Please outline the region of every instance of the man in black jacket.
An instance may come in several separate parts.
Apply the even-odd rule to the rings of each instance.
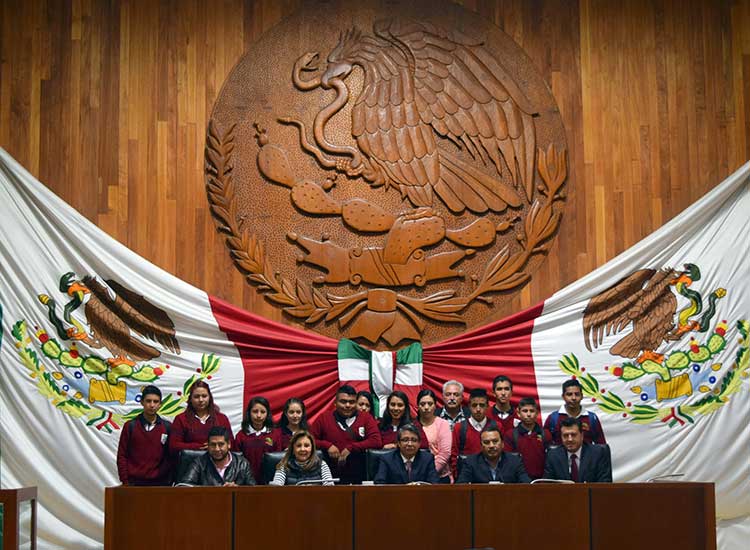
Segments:
[[[561,420],[560,426],[562,446],[550,449],[547,454],[545,465],[544,478],[564,480],[571,480],[575,482],[612,482],[612,469],[609,448],[605,445],[596,445],[585,443],[580,419],[571,417]]]
[[[526,472],[521,459],[518,455],[503,452],[503,445],[501,432],[497,425],[488,423],[480,432],[481,452],[470,456],[464,460],[456,483],[487,483],[491,482],[510,483],[530,483],[530,478]]]
[[[439,483],[432,453],[428,451],[420,452],[420,430],[412,424],[406,424],[399,429],[398,436],[397,449],[386,455],[381,456],[377,473],[374,479],[375,484],[410,484],[420,482],[435,484]]]
[[[229,434],[227,428],[220,426],[214,426],[208,433],[208,449],[206,453],[194,460],[187,470],[180,482],[192,485],[219,486],[256,485],[249,462],[239,453],[231,453],[229,445]]]

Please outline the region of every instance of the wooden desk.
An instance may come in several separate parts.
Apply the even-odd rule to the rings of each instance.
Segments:
[[[398,548],[463,549],[472,547],[471,490],[470,486],[365,486],[355,488],[355,527],[354,538],[356,550],[381,550],[385,547]]]
[[[185,488],[141,488],[119,487],[106,489],[105,546],[107,550],[139,548],[145,536],[154,548],[204,548],[212,550],[232,550],[320,548],[327,550],[379,550],[383,547],[446,549],[488,548],[514,550],[571,548],[577,550],[629,550],[634,546],[664,550],[716,550],[714,484],[686,483],[641,484],[396,486]]]
[[[32,550],[36,550],[36,511],[37,491],[37,487],[27,487],[25,488],[0,490],[0,504],[2,504],[2,537],[0,537],[3,550],[16,550],[22,539],[20,528],[21,514],[21,507],[24,502],[29,502],[30,508],[30,516],[29,535],[30,546]]]
[[[105,548],[113,550],[130,550],[146,546],[152,548],[181,548],[223,550],[233,550],[232,531],[234,489],[218,487],[117,487],[105,489]]]
[[[472,485],[474,508],[474,547],[510,550],[556,550],[562,547],[578,550],[588,549],[590,537],[589,524],[589,487],[585,485],[536,484],[532,485]]]
[[[259,487],[239,488],[235,490],[235,549],[253,550],[318,548],[328,550],[351,550],[353,537],[353,489],[346,487]]]
[[[594,484],[590,485],[591,503],[591,550],[630,550],[634,547],[655,548],[662,550],[716,550],[715,502],[714,485],[710,483],[640,483],[636,484]]]

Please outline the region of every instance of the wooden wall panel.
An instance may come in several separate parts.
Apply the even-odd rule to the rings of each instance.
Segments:
[[[279,320],[282,316],[246,285],[230,261],[208,211],[203,178],[203,148],[206,123],[225,78],[243,52],[259,36],[299,6],[299,1],[205,0],[6,0],[0,4],[0,144],[54,191],[116,239],[173,274],[231,302]],[[462,5],[492,20],[523,47],[548,82],[560,108],[567,131],[570,165],[568,203],[558,239],[532,281],[505,310],[492,311],[495,318],[535,303],[596,268],[665,223],[750,158],[750,1],[669,1],[465,0]]]

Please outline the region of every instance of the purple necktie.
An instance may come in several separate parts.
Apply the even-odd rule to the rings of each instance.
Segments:
[[[570,476],[572,481],[578,482],[579,473],[578,469],[577,458],[575,454],[571,455],[571,459]]]
[[[412,461],[408,459],[405,463],[405,467],[407,475],[408,480],[411,481],[412,465]]]

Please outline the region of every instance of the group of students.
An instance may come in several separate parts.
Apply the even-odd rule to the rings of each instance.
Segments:
[[[141,394],[142,413],[122,427],[117,462],[119,478],[124,485],[167,485],[173,482],[195,485],[245,485],[260,482],[264,454],[285,451],[269,484],[292,485],[305,480],[333,484],[334,475],[342,483],[361,483],[365,478],[366,450],[385,449],[390,453],[380,453],[375,483],[477,483],[486,482],[523,483],[542,478],[595,482],[612,480],[611,465],[602,426],[595,414],[581,407],[582,393],[580,383],[573,378],[562,385],[563,405],[548,416],[543,426],[538,423],[540,409],[533,398],[522,398],[515,407],[511,402],[513,386],[509,377],[500,375],[491,382],[495,403],[492,407],[485,389],[470,389],[468,407],[463,406],[464,387],[454,379],[443,384],[443,407],[439,409],[437,395],[430,389],[419,391],[414,413],[406,393],[395,391],[388,396],[382,418],[375,420],[372,394],[344,385],[337,389],[333,410],[322,413],[311,426],[308,422],[304,401],[293,397],[286,401],[278,424],[274,424],[269,401],[260,395],[250,399],[244,413],[241,429],[235,438],[228,418],[218,410],[206,381],[196,381],[190,388],[186,410],[175,418],[172,424],[158,415],[162,395],[156,386],[146,386]],[[176,480],[174,476],[175,466],[183,450],[207,451]]]

